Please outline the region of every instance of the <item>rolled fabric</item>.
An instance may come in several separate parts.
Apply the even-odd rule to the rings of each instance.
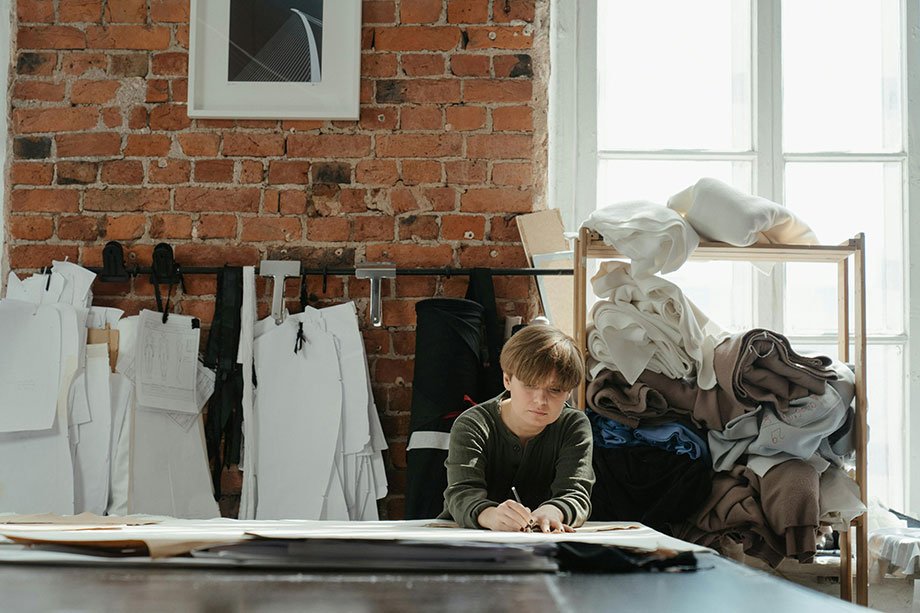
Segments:
[[[667,206],[684,217],[700,236],[707,240],[724,242],[738,246],[747,246],[756,243],[803,244],[807,245],[818,244],[818,240],[811,228],[786,207],[764,198],[745,193],[721,181],[711,178],[702,178],[694,185],[669,198]]]
[[[586,401],[591,410],[600,415],[634,428],[641,423],[662,422],[673,418],[668,416],[678,413],[670,408],[662,395],[648,386],[640,383],[629,384],[621,373],[604,368],[587,386]]]
[[[634,383],[645,368],[676,378],[696,375],[698,387],[710,390],[716,383],[712,360],[715,346],[728,335],[696,307],[675,284],[656,276],[636,278],[627,269],[626,262],[609,261],[601,264],[599,271],[591,280],[594,293],[605,300],[597,303],[592,310],[588,337],[589,349],[593,357],[607,366],[621,371],[630,383]]]
[[[675,379],[646,369],[639,377],[639,381],[646,384],[661,394],[672,409],[690,412],[694,423],[710,430],[722,431],[729,422],[757,408],[740,403],[730,391],[724,390],[718,385],[709,390],[700,389],[693,380]]]
[[[665,206],[648,201],[637,200],[617,203],[595,210],[581,226],[599,232],[606,244],[612,246],[631,260],[631,272],[638,277],[650,275],[660,271],[666,273],[676,270],[683,264],[699,244],[699,237],[692,227],[681,215]]]

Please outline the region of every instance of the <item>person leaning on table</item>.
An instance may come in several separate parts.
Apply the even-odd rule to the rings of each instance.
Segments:
[[[497,397],[469,409],[459,416],[451,429],[446,467],[448,485],[444,493],[445,510],[441,518],[451,518],[462,527],[507,531],[538,530],[544,532],[569,532],[584,523],[590,514],[590,495],[594,480],[592,465],[592,435],[589,421],[584,413],[569,406],[565,401],[585,375],[581,355],[573,339],[552,326],[531,324],[518,332],[504,346],[500,359],[506,391]]]

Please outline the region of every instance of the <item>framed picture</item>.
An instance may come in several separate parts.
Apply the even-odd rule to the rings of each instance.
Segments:
[[[189,67],[188,115],[193,118],[276,119],[359,119],[359,92],[361,0],[191,0]]]

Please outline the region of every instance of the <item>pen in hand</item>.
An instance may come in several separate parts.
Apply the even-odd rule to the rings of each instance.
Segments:
[[[517,491],[515,486],[511,486],[511,491],[517,503],[524,506],[522,501]],[[532,528],[534,522],[532,516],[529,521],[528,528]]]

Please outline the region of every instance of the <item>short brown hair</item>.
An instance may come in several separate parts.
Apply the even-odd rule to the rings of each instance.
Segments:
[[[553,326],[542,324],[531,324],[514,334],[505,345],[501,353],[500,362],[503,372],[529,385],[545,384],[550,377],[555,377],[554,383],[567,392],[577,387],[584,376],[584,365],[582,355],[576,343],[572,338]]]

